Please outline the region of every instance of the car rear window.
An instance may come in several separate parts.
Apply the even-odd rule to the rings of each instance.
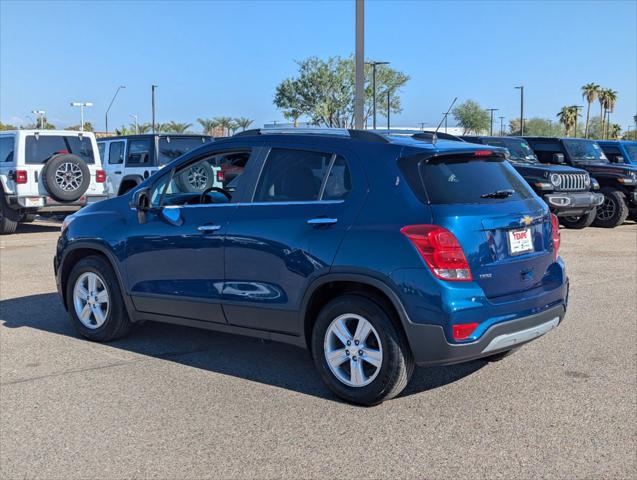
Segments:
[[[168,163],[193,149],[205,144],[209,139],[206,137],[159,137],[159,163],[163,165]]]
[[[528,185],[509,163],[498,157],[491,157],[478,159],[467,157],[444,157],[444,159],[432,159],[404,158],[399,160],[399,166],[403,172],[407,181],[414,192],[420,199],[426,202],[436,204],[460,204],[493,203],[531,198],[534,194]],[[511,191],[503,195],[497,192]]]
[[[26,143],[25,148],[25,162],[28,164],[42,164],[52,156],[56,154],[73,154],[78,156],[83,159],[86,163],[91,164],[95,163],[91,139],[87,137],[55,135],[30,135],[25,138]]]

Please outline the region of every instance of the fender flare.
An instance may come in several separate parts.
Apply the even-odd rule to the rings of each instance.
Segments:
[[[128,181],[134,181],[136,186],[143,182],[144,180],[142,176],[137,174],[130,174],[132,175],[127,175],[123,177],[122,178],[119,185],[117,196],[123,195],[123,194],[127,192],[121,193],[121,185]]]
[[[363,273],[355,273],[340,272],[336,273],[329,273],[319,277],[312,282],[306,290],[301,303],[299,313],[300,337],[303,339],[307,338],[305,328],[305,319],[310,300],[315,292],[322,286],[331,282],[353,282],[360,283],[374,287],[381,291],[387,296],[398,313],[400,321],[405,332],[408,333],[408,328],[412,323],[406,310],[402,302],[396,292],[384,281],[374,276]]]

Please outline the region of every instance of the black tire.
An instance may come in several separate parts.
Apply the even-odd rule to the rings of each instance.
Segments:
[[[177,185],[182,192],[195,193],[201,193],[214,185],[214,171],[209,163],[205,161],[194,164],[190,167],[185,169],[177,175],[175,179]]]
[[[631,221],[637,222],[637,210],[633,210],[629,213],[628,218],[628,219],[633,220]]]
[[[43,183],[52,198],[60,202],[72,202],[77,200],[88,190],[91,180],[90,171],[85,161],[77,155],[69,154],[55,154],[46,163],[42,172]]]
[[[36,214],[24,214],[20,220],[20,223],[30,223],[34,222],[37,216]]]
[[[8,206],[5,198],[4,193],[0,188],[0,235],[6,235],[15,233],[20,217],[19,213]]]
[[[597,212],[595,207],[586,214],[580,217],[559,217],[559,221],[565,228],[570,229],[582,229],[590,226],[595,221]]]
[[[627,219],[629,211],[623,192],[609,188],[603,188],[600,192],[604,194],[604,202],[601,206],[597,207],[597,214],[592,226],[606,228],[613,228],[622,224]]]
[[[488,357],[486,357],[483,359],[489,362],[497,362],[507,357],[512,355],[518,351],[520,347],[516,347],[502,352],[497,353]]]
[[[414,362],[412,354],[402,332],[396,327],[389,314],[380,304],[360,295],[352,294],[339,297],[328,303],[320,312],[313,328],[311,343],[313,360],[321,377],[330,390],[343,399],[352,403],[368,406],[376,405],[399,394],[408,384],[414,369]],[[364,386],[358,387],[348,386],[336,377],[328,365],[325,355],[324,345],[327,331],[333,320],[344,314],[352,314],[359,315],[367,320],[373,327],[378,334],[383,354],[380,368],[374,380]]]
[[[68,311],[72,323],[80,335],[93,341],[106,342],[126,336],[131,330],[133,325],[126,310],[117,278],[111,266],[102,256],[89,256],[83,258],[73,267],[67,281],[66,296]],[[91,329],[84,325],[79,319],[75,308],[73,295],[76,283],[79,277],[86,272],[91,272],[97,274],[108,292],[110,305],[104,322],[99,328]]]

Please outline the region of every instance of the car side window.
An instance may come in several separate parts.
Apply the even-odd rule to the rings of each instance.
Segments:
[[[255,202],[282,202],[315,201],[323,199],[336,199],[343,198],[351,187],[351,182],[346,164],[343,158],[329,153],[289,149],[279,149],[275,148],[270,151],[258,183],[253,200]],[[334,175],[327,175],[331,168]]]
[[[11,162],[13,158],[14,144],[14,137],[10,136],[4,136],[0,138],[0,162]]]
[[[98,148],[98,152],[102,163],[103,165],[105,161],[105,153],[106,155],[105,149],[106,145],[105,142],[99,142],[97,144]]]
[[[127,165],[148,165],[151,161],[151,139],[139,139],[135,140],[131,140],[129,143],[129,149],[128,156],[126,162]]]
[[[115,142],[111,142],[109,148],[109,153],[108,164],[122,164],[124,160],[124,156],[125,142],[121,141],[117,141]]]

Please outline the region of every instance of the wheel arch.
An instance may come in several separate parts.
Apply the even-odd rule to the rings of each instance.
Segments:
[[[123,195],[139,184],[145,179],[140,175],[125,175],[121,180],[119,185],[118,190],[117,196]],[[124,186],[129,186],[130,184],[130,188],[123,189]]]
[[[303,298],[300,323],[301,330],[300,334],[308,349],[311,349],[311,334],[313,325],[322,307],[332,299],[345,294],[360,294],[372,299],[390,313],[390,317],[409,344],[405,326],[409,321],[408,315],[400,299],[393,289],[385,282],[372,276],[361,274],[336,273],[323,276],[316,280],[311,284]]]

